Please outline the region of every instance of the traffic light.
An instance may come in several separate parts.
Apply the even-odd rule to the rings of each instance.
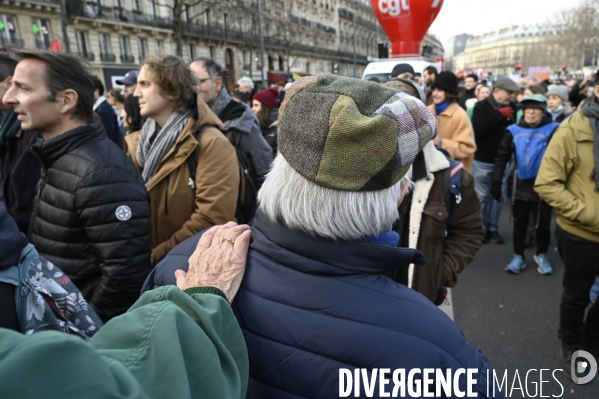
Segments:
[[[333,74],[339,74],[339,66],[338,64],[334,64],[333,67]]]
[[[515,66],[515,70],[519,72],[522,68],[524,66],[520,63],[516,63]]]

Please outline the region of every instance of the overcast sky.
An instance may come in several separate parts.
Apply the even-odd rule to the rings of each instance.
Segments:
[[[428,31],[438,36],[443,44],[449,37],[463,33],[474,35],[485,33],[515,24],[528,24],[547,21],[553,17],[561,10],[579,4],[581,0],[571,0],[567,1],[561,0],[445,0],[438,17]]]

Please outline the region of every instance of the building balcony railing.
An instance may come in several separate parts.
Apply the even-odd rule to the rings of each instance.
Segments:
[[[133,55],[127,54],[121,54],[121,62],[124,63],[133,63],[135,62],[135,58]]]
[[[89,61],[94,61],[95,59],[95,57],[94,53],[90,52],[79,52],[76,54],[82,58],[83,58]]]
[[[51,43],[51,42],[37,38],[35,40],[35,45],[37,49],[43,50],[47,50]]]
[[[22,39],[15,38],[9,37],[9,38],[2,36],[1,40],[1,44],[2,48],[22,48],[24,47],[24,43]]]
[[[78,1],[71,5],[68,11],[71,16],[75,16],[106,20],[139,25],[144,25],[167,29],[172,29],[172,23],[170,18],[165,18],[133,11],[116,8],[103,7],[96,3],[88,2]]]
[[[100,56],[101,61],[111,62],[115,62],[116,61],[116,57],[115,54],[109,53],[101,53]]]

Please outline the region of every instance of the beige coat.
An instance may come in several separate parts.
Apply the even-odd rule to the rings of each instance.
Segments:
[[[201,98],[198,99],[199,121],[190,118],[187,124],[175,143],[158,167],[148,186],[151,208],[152,255],[154,264],[163,259],[170,250],[189,237],[209,227],[235,220],[234,216],[238,197],[240,171],[235,149],[221,131],[225,129],[222,123]],[[189,186],[190,174],[186,159],[193,154],[198,144],[200,149],[196,174],[195,190]],[[139,132],[125,136],[126,150],[138,168],[136,154],[139,138]],[[212,125],[216,127],[204,130],[199,142],[192,135],[203,125]]]
[[[437,116],[438,132],[441,142],[441,147],[449,153],[450,157],[462,163],[468,172],[472,173],[474,154],[477,148],[475,142],[473,127],[467,113],[456,103],[452,103],[441,115]],[[435,115],[435,105],[429,106],[429,110]]]

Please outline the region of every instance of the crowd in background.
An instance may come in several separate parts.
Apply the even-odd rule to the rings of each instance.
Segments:
[[[221,66],[210,58],[198,58],[188,64],[172,55],[148,56],[139,70],[129,71],[110,91],[74,55],[21,49],[13,54],[0,54],[0,164],[2,168],[3,202],[0,206],[0,239],[13,243],[0,249],[0,327],[29,334],[53,329],[91,339],[90,349],[74,343],[71,361],[86,355],[94,372],[108,372],[96,357],[109,356],[123,368],[121,384],[106,385],[97,392],[117,391],[130,384],[162,391],[169,385],[140,376],[140,371],[166,360],[176,359],[172,379],[196,387],[180,396],[247,397],[330,397],[337,389],[338,363],[367,367],[438,367],[490,369],[489,362],[437,308],[484,243],[504,243],[498,229],[502,203],[509,197],[513,214],[513,258],[504,270],[517,275],[526,267],[525,247],[537,246],[533,258],[541,275],[555,273],[548,259],[552,213],[557,212],[558,249],[565,266],[564,289],[560,311],[561,356],[565,365],[577,349],[599,352],[599,305],[594,304],[585,316],[599,270],[599,77],[569,83],[499,78],[493,82],[478,82],[478,76],[469,74],[461,88],[455,74],[428,67],[419,78],[410,64],[398,64],[384,84],[326,74],[257,90],[250,78],[241,78],[230,91]],[[138,370],[125,358],[109,351],[120,346],[124,357],[139,351],[137,336],[155,345],[156,353],[140,361]],[[185,355],[190,344],[208,360],[197,365]],[[181,342],[169,346],[158,338],[163,334]],[[193,333],[204,338],[205,349],[193,342]],[[477,392],[487,392],[487,381],[478,381]],[[15,334],[0,342],[21,343]],[[18,292],[29,293],[28,301],[19,300]],[[191,381],[196,373],[207,373],[200,381]]]

